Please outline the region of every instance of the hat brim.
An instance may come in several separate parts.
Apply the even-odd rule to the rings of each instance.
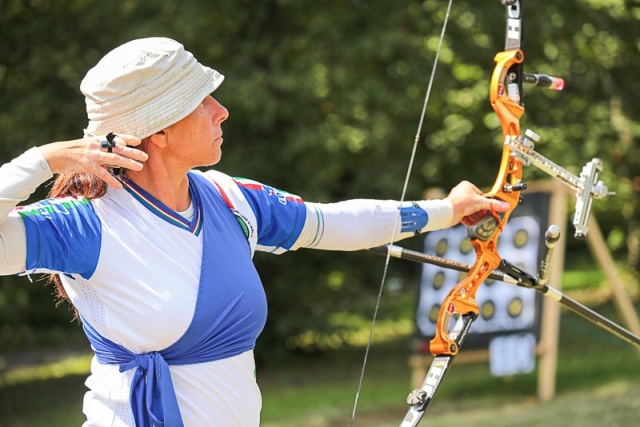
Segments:
[[[178,122],[188,116],[201,104],[204,99],[218,88],[224,79],[224,76],[215,70],[198,63],[190,72],[186,73],[183,79],[165,90],[145,104],[137,106],[132,112],[100,120],[90,121],[85,133],[89,135],[101,135],[111,132],[134,135],[141,139],[148,137]],[[145,88],[150,91],[155,88]],[[139,96],[145,96],[142,92]]]

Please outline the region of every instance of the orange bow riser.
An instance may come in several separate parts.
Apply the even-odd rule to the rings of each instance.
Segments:
[[[498,239],[504,226],[507,222],[511,213],[520,202],[520,191],[526,187],[521,183],[523,165],[517,156],[514,156],[510,149],[504,144],[500,167],[497,178],[490,192],[486,196],[507,202],[511,206],[506,212],[499,214],[487,212],[469,227],[469,234],[476,253],[476,260],[467,276],[449,292],[443,303],[438,317],[435,336],[430,343],[430,350],[433,355],[454,355],[459,351],[460,331],[456,328],[450,330],[452,319],[465,315],[469,317],[469,324],[477,317],[479,310],[475,297],[478,288],[499,265],[502,259],[497,251]],[[504,139],[518,138],[520,134],[520,119],[524,112],[524,108],[519,101],[520,96],[514,78],[519,74],[514,70],[522,64],[525,54],[519,49],[499,52],[495,57],[495,65],[490,87],[490,97],[492,106],[500,120]]]

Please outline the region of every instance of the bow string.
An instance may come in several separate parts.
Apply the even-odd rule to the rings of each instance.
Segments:
[[[442,26],[435,57],[431,71],[420,117],[415,136],[402,190],[401,196],[398,203],[399,210],[405,200],[407,190],[418,146],[420,140],[436,72],[449,18],[453,0],[449,0]],[[386,256],[373,315],[372,319],[358,384],[353,406],[350,426],[353,427],[355,423],[355,419],[359,398],[363,383],[364,375],[373,338],[374,329],[381,300],[382,294],[386,280],[390,261],[392,254],[388,249]],[[399,225],[400,214],[396,218],[392,234],[390,238],[390,243],[394,243],[396,236],[396,231]]]

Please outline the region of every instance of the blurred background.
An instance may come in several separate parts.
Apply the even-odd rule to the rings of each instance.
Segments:
[[[321,0],[117,1],[79,0],[0,0],[0,162],[5,163],[34,145],[81,137],[87,120],[79,84],[86,72],[109,50],[134,38],[165,35],[183,43],[199,60],[227,76],[214,96],[231,112],[224,129],[223,161],[216,167],[229,175],[247,177],[302,196],[304,200],[326,202],[352,198],[399,199],[445,12],[447,1]],[[640,263],[640,2],[636,0],[524,1],[526,71],[564,77],[567,86],[562,92],[526,87],[526,111],[521,124],[542,136],[535,150],[575,173],[594,156],[604,160],[602,178],[616,196],[594,203],[593,211],[636,308]],[[264,425],[347,425],[385,259],[370,253],[328,253],[304,251],[278,256],[255,256],[269,299],[269,320],[256,351],[265,397]],[[406,198],[417,199],[429,188],[449,189],[464,178],[485,189],[493,184],[500,160],[501,129],[487,97],[494,54],[504,48],[505,10],[498,0],[459,0],[454,2]],[[35,277],[0,277],[0,426],[35,425],[78,425],[81,421],[82,382],[88,371],[88,346],[67,305],[55,308],[52,286]],[[381,353],[366,377],[383,377],[363,402],[363,425],[393,425],[403,414],[402,402],[410,387],[406,358],[411,354],[420,266],[392,260],[375,335],[373,355]],[[572,364],[559,366],[559,390],[579,394],[585,390],[638,376],[638,356],[631,348],[575,320],[563,320],[562,332],[571,344],[565,356],[576,355]],[[477,371],[464,366],[443,394],[442,425],[454,425],[444,414],[462,410],[476,394],[503,401],[506,396],[518,396],[532,412],[533,421],[509,419],[512,425],[543,425],[529,396],[535,396],[535,374],[509,381],[490,378],[485,366]],[[584,242],[567,239],[564,286],[615,318],[608,287]],[[608,412],[596,402],[620,401],[633,384],[600,391],[600,398],[580,409],[588,424],[574,424],[560,408],[544,419],[559,418],[566,425],[593,425],[594,413]],[[621,402],[624,418],[608,421],[609,426],[640,424],[640,400]],[[604,368],[598,362],[603,345],[622,358]],[[527,181],[547,178],[532,167],[524,170]],[[406,248],[421,248],[420,238],[405,243]],[[582,367],[588,348],[595,356]],[[613,378],[595,378],[607,371],[610,367]],[[33,198],[46,197],[46,185]],[[486,425],[500,425],[490,415]],[[456,425],[484,425],[478,420]]]

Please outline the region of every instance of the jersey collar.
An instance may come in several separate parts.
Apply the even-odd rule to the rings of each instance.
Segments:
[[[169,208],[132,181],[125,175],[121,175],[121,181],[125,190],[143,205],[151,212],[165,221],[175,226],[188,231],[196,236],[200,233],[202,226],[202,210],[199,195],[196,186],[193,184],[191,179],[189,179],[189,190],[193,201],[195,214],[193,219],[189,221],[175,211]]]

